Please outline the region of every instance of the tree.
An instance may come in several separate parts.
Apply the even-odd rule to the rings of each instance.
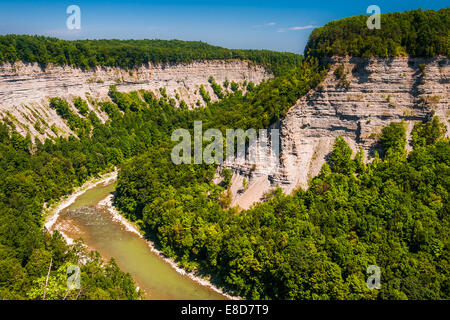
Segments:
[[[347,174],[353,172],[355,167],[354,163],[351,159],[352,155],[352,150],[345,141],[341,135],[335,139],[334,147],[333,145],[333,150],[329,158],[330,165],[333,172]]]
[[[423,123],[417,123],[414,127],[412,131],[412,135],[413,145],[415,147],[430,145],[434,144],[436,142],[444,136],[447,130],[445,124],[439,122],[439,118],[436,116],[431,119],[433,120]]]
[[[221,173],[224,183],[224,187],[226,188],[230,185],[232,177],[232,171],[230,170],[231,169],[223,168]]]
[[[382,134],[380,140],[385,153],[385,157],[394,157],[405,158],[406,154],[406,126],[404,122],[392,122],[389,126],[382,128]]]

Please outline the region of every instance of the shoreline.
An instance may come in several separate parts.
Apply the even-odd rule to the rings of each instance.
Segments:
[[[54,225],[56,222],[62,210],[64,210],[75,202],[77,198],[83,194],[87,191],[101,184],[108,183],[112,180],[117,180],[118,170],[115,171],[104,174],[97,178],[92,179],[87,181],[81,186],[77,188],[69,195],[62,197],[56,204],[53,208],[49,208],[44,211],[44,215],[45,219],[44,227],[51,233]],[[68,244],[72,244],[74,240],[69,237],[62,231],[58,230],[64,238]]]
[[[96,207],[100,209],[104,209],[111,214],[113,220],[119,223],[128,231],[134,233],[144,240],[152,253],[156,254],[160,258],[167,263],[178,273],[189,278],[199,284],[205,286],[231,300],[240,300],[241,298],[224,293],[221,289],[216,287],[208,280],[185,270],[185,269],[179,267],[173,259],[167,257],[160,251],[155,248],[154,243],[145,239],[137,227],[120,214],[116,208],[112,204],[114,195],[108,195],[107,197],[97,203]],[[61,199],[54,208],[47,210],[44,227],[51,233],[61,211],[68,207],[76,201],[76,199],[87,191],[101,184],[109,183],[117,179],[118,170],[111,172],[103,175],[96,179],[88,181],[80,187],[76,189],[73,193]],[[72,244],[73,240],[62,231],[58,230],[64,238],[68,244]]]
[[[164,253],[156,249],[153,242],[146,239],[144,237],[135,225],[120,214],[116,208],[112,204],[114,195],[110,195],[103,199],[97,204],[97,208],[104,209],[110,213],[114,221],[120,223],[128,231],[136,234],[145,241],[151,252],[155,254],[165,262],[169,264],[176,272],[180,274],[188,277],[192,280],[203,286],[205,286],[222,295],[230,300],[241,300],[241,298],[224,293],[221,289],[216,287],[208,280],[185,270],[185,269],[179,267],[176,262],[171,258],[165,256]]]

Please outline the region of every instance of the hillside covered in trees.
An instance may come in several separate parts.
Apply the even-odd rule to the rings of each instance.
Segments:
[[[66,246],[58,233],[51,237],[42,230],[42,208],[44,203],[51,204],[89,179],[123,164],[125,160],[145,154],[151,150],[161,152],[161,160],[166,158],[173,143],[170,139],[172,131],[180,127],[191,128],[195,120],[202,119],[211,125],[218,125],[225,109],[230,116],[229,121],[233,121],[232,115],[240,119],[246,127],[254,124],[261,126],[285,112],[291,103],[318,83],[322,75],[317,62],[303,62],[299,68],[255,88],[252,83],[247,84],[248,93],[244,96],[239,89],[228,95],[218,104],[190,111],[185,107],[175,108],[165,96],[158,100],[151,91],[121,93],[114,87],[110,87],[111,102],[97,102],[99,107],[109,115],[110,120],[103,125],[93,112],[73,112],[68,106],[68,101],[54,97],[49,103],[76,133],[78,137],[47,139],[43,144],[38,140],[32,141],[31,136],[23,137],[15,131],[15,125],[6,119],[1,126],[0,163],[0,243],[4,253],[0,258],[6,272],[0,282],[1,286],[0,295],[4,299],[27,298],[41,298],[39,289],[42,285],[40,280],[48,270],[49,259],[53,258],[54,267],[78,259],[72,252],[80,250]],[[112,263],[119,282],[100,282],[87,289],[80,298],[125,299],[136,298],[131,280],[119,280],[125,277]],[[201,182],[215,172],[214,166],[201,166],[195,169],[197,177]],[[82,268],[83,278],[91,278],[89,264]],[[179,169],[168,165],[162,168],[168,174]],[[80,97],[72,102],[78,106],[86,104]],[[40,261],[39,271],[32,269],[36,258]],[[55,253],[50,241],[57,241],[59,248]],[[92,263],[101,270],[97,257]],[[184,179],[180,177],[173,180],[183,184]],[[278,92],[289,92],[288,96],[276,94]],[[135,199],[121,200],[136,203]],[[160,176],[157,180],[163,183],[164,179]],[[216,187],[216,193],[224,190]],[[110,291],[117,287],[122,291]],[[257,103],[260,109],[254,110]],[[17,277],[23,280],[17,282]]]
[[[199,269],[204,273],[213,275],[218,282],[233,293],[252,299],[449,299],[448,241],[449,227],[448,203],[449,177],[449,142],[445,135],[446,128],[436,117],[415,125],[412,132],[413,152],[406,153],[406,128],[403,122],[394,122],[383,129],[380,138],[381,154],[376,153],[369,163],[364,163],[362,150],[355,154],[342,138],[337,138],[333,150],[318,176],[312,179],[308,190],[299,190],[287,197],[278,189],[266,196],[267,201],[245,211],[230,207],[229,193],[225,191],[230,181],[230,173],[223,169],[225,185],[220,187],[212,183],[214,168],[198,165],[174,166],[170,159],[171,146],[154,149],[125,163],[119,176],[116,205],[129,218],[137,222],[167,255],[176,258],[186,269]],[[266,85],[270,90],[257,93],[252,92],[228,105],[228,99],[212,105],[194,118],[201,119],[211,127],[266,127],[284,114],[294,100],[307,92],[309,83],[314,86],[322,71],[319,67],[310,73],[304,68],[279,77]],[[384,52],[384,38],[363,40],[379,44],[371,49],[364,48],[365,43],[354,41],[355,50],[338,52],[338,44],[330,51],[324,51],[325,44],[330,44],[340,36],[339,30],[326,27],[322,42],[314,42],[318,33],[312,33],[309,44],[308,63],[314,67],[312,56],[322,57],[333,54],[353,54],[357,56],[394,56],[406,54],[425,56],[447,53],[432,40],[445,45],[448,41],[447,28],[436,27],[432,18],[422,23],[420,10],[414,13],[383,15],[384,22],[392,16],[401,24],[415,14],[419,17],[407,26],[412,30],[430,29],[431,35],[425,42],[415,37],[404,43],[408,49]],[[348,32],[350,38],[365,28],[366,16],[329,23],[342,26],[342,33]],[[366,285],[366,267],[377,264],[382,270],[382,286],[380,290],[369,290]],[[427,11],[424,15],[446,15],[448,11],[442,10],[438,13]],[[352,22],[362,20],[365,24],[352,27]],[[264,101],[268,101],[269,112],[265,112]],[[183,128],[193,128],[189,120]],[[414,43],[420,50],[412,50]],[[342,41],[343,47],[351,42]],[[268,99],[262,98],[269,92]]]
[[[370,164],[363,164],[361,152],[353,157],[351,148],[340,137],[336,140],[329,164],[324,165],[319,176],[313,179],[308,190],[300,190],[288,197],[279,189],[267,196],[270,200],[246,211],[230,208],[226,193],[212,182],[214,170],[192,165],[174,166],[170,159],[170,149],[153,149],[125,164],[120,174],[116,203],[126,216],[142,225],[167,255],[177,258],[186,269],[197,269],[215,275],[220,284],[234,293],[249,299],[449,299],[449,268],[448,263],[450,148],[448,140],[442,140],[443,127],[435,117],[434,121],[416,125],[414,132],[414,151],[407,155],[405,151],[406,141],[405,126],[401,123],[394,123],[383,130],[382,140],[384,153],[383,157],[376,156]],[[366,267],[377,264],[382,270],[382,290],[369,290],[366,286]]]
[[[403,55],[419,57],[432,57],[438,55],[450,56],[450,9],[446,8],[438,11],[430,10],[423,11],[419,9],[402,13],[389,13],[381,15],[382,28],[371,30],[367,28],[366,23],[368,16],[364,15],[352,17],[330,22],[324,26],[313,30],[305,49],[305,54],[320,57],[336,55],[362,57],[393,57]]]
[[[42,299],[44,295],[44,285],[47,273],[51,267],[50,281],[47,286],[46,299],[69,299],[135,299],[140,296],[135,289],[136,285],[130,275],[120,271],[114,260],[105,265],[98,253],[86,251],[82,243],[69,246],[57,231],[51,235],[43,229],[43,219],[42,215],[44,202],[67,194],[87,176],[86,169],[77,168],[77,157],[83,158],[90,155],[83,152],[79,141],[73,141],[74,145],[69,141],[52,142],[48,139],[45,145],[32,145],[31,140],[23,137],[2,122],[0,126],[0,265],[0,299]],[[66,290],[66,269],[71,264],[79,265],[83,282],[82,290]],[[97,164],[89,174],[98,173],[103,165]]]

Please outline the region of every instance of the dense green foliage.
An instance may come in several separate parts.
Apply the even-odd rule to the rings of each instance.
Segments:
[[[240,112],[239,119],[246,119],[253,103],[259,103],[261,114],[254,120],[261,124],[274,117],[274,113],[287,109],[290,100],[270,98],[273,92],[283,93],[296,88],[297,81],[289,78],[297,74],[302,80],[306,91],[317,82],[317,77],[313,77],[308,81],[307,76],[311,74],[311,70],[317,70],[317,65],[310,67],[305,63],[302,68],[255,88],[245,97],[240,90],[225,97],[218,106],[190,111],[186,108],[174,108],[161,90],[163,96],[159,101],[150,91],[123,93],[111,86],[109,94],[113,102],[97,102],[97,106],[109,114],[111,120],[103,125],[92,111],[84,118],[81,113],[86,102],[79,98],[74,99],[74,104],[81,114],[74,113],[67,102],[59,98],[51,99],[50,104],[75,132],[79,137],[59,138],[53,141],[48,139],[42,144],[38,139],[33,144],[29,136],[23,137],[14,130],[14,125],[9,122],[0,125],[0,248],[0,263],[11,268],[0,281],[2,298],[42,298],[42,277],[46,275],[46,269],[42,265],[38,272],[28,266],[37,249],[47,260],[40,264],[48,266],[48,258],[52,257],[54,261],[52,284],[55,288],[54,298],[60,298],[61,289],[58,284],[67,262],[74,261],[71,253],[74,249],[66,246],[59,240],[59,252],[54,252],[52,247],[46,244],[48,235],[41,231],[42,220],[41,213],[44,202],[50,204],[79,186],[89,178],[110,170],[127,159],[152,151],[158,153],[154,165],[166,158],[173,144],[170,140],[172,131],[181,127],[192,128],[194,120],[202,119],[210,123],[224,112]],[[101,285],[93,284],[91,288],[84,288],[79,298],[136,298],[131,292],[132,282],[120,280],[120,284],[108,281]],[[186,180],[203,181],[214,172],[214,167],[198,166],[191,177],[180,170],[181,177],[168,171],[166,178],[160,177],[154,182],[163,184],[165,180],[183,184]],[[122,207],[132,211],[137,209],[134,204],[138,201],[131,199],[122,202]],[[101,268],[98,260],[81,267],[82,271]],[[303,91],[294,89],[289,99],[297,99]],[[238,111],[233,109],[236,102],[245,107]],[[117,269],[117,279],[126,279]],[[161,167],[162,172],[170,164],[164,163]],[[23,277],[23,282],[15,282],[16,277]],[[266,98],[257,100],[257,93]],[[217,187],[216,195],[221,192],[221,188]],[[86,280],[92,276],[86,273]],[[118,269],[112,264],[109,268]]]
[[[47,140],[44,145],[39,143],[32,147],[30,137],[24,138],[4,124],[0,124],[0,268],[0,299],[21,299],[28,298],[43,299],[43,281],[52,262],[46,299],[131,299],[138,298],[134,283],[130,276],[120,271],[114,261],[105,266],[98,254],[85,252],[81,245],[68,246],[56,231],[52,236],[42,230],[42,210],[44,202],[50,202],[71,191],[74,186],[78,186],[89,176],[106,169],[107,163],[102,154],[94,152],[95,148],[92,144],[84,148],[83,143],[76,139],[61,139],[54,142]],[[68,264],[76,264],[80,266],[83,283],[81,291],[75,290],[67,291],[65,286],[66,272]]]
[[[74,100],[74,105],[81,115],[85,116],[87,115],[89,110],[88,105],[85,100],[82,99],[78,97],[75,99]]]
[[[396,122],[383,129],[380,141],[382,152],[365,165],[361,149],[355,156],[342,137],[338,137],[328,162],[311,182],[309,190],[298,190],[288,197],[278,189],[266,196],[267,201],[245,211],[230,207],[231,171],[222,170],[224,182],[220,187],[212,182],[216,167],[204,165],[174,165],[169,157],[174,143],[169,140],[173,130],[180,128],[192,129],[194,121],[203,120],[203,130],[210,128],[265,128],[284,115],[295,102],[323,79],[325,73],[314,58],[303,60],[300,56],[267,51],[223,49],[198,42],[148,40],[132,41],[106,40],[64,41],[51,38],[9,35],[0,37],[0,62],[37,62],[44,66],[50,63],[83,67],[112,66],[131,68],[151,62],[158,63],[187,62],[198,59],[245,59],[268,66],[279,77],[256,86],[248,84],[245,96],[238,83],[226,81],[222,86],[233,91],[227,95],[213,79],[209,83],[221,101],[214,103],[203,93],[208,106],[189,111],[185,104],[176,109],[162,87],[160,100],[150,91],[121,93],[113,85],[108,92],[112,102],[94,102],[95,106],[107,113],[111,119],[103,125],[80,97],[68,102],[58,98],[51,99],[50,104],[78,136],[41,141],[19,135],[10,121],[0,125],[0,299],[42,299],[44,283],[51,262],[52,266],[46,299],[139,299],[130,276],[120,271],[114,261],[103,264],[97,253],[88,253],[79,242],[69,247],[57,232],[51,235],[42,230],[42,210],[44,203],[51,204],[90,178],[121,166],[115,203],[122,213],[139,224],[166,254],[175,258],[187,269],[199,269],[214,276],[218,284],[245,298],[266,299],[449,299],[449,218],[450,154],[449,141],[443,138],[445,126],[436,119],[416,125],[412,133],[413,151],[407,154],[405,125]],[[351,54],[358,56],[423,55],[448,54],[448,8],[438,12],[422,11],[383,15],[383,29],[371,31],[364,27],[367,16],[344,19],[313,31],[307,48],[311,55]],[[67,292],[63,285],[68,264],[81,265],[83,290]],[[366,284],[368,265],[378,265],[381,269],[381,290],[368,290]],[[78,112],[73,112],[68,103],[73,103]],[[344,77],[340,69],[335,77]],[[38,122],[34,128],[42,130]]]
[[[302,96],[317,85],[325,77],[325,70],[321,69],[315,58],[302,63],[298,68],[295,68],[272,80],[267,82],[263,82],[257,87],[252,87],[243,97],[242,90],[236,89],[233,94],[218,102],[211,105],[206,109],[198,109],[193,111],[197,120],[202,120],[205,127],[222,129],[231,128],[240,128],[244,129],[253,128],[266,128],[275,121],[284,115],[293,104]]]
[[[192,129],[194,120],[203,120],[204,128],[250,127],[263,128],[285,112],[293,102],[319,82],[323,75],[316,62],[312,61],[273,80],[263,83],[244,95],[238,90],[208,107],[191,110],[173,107],[164,96],[159,100],[149,91],[122,93],[112,86],[109,94],[113,102],[102,102],[97,105],[110,115],[111,120],[105,124],[66,111],[67,101],[52,99],[53,105],[68,122],[78,117],[90,125],[78,138],[59,139],[32,146],[30,139],[21,137],[6,125],[2,126],[0,199],[2,224],[0,243],[6,250],[0,261],[21,274],[26,284],[15,288],[9,276],[2,280],[2,297],[39,298],[44,271],[28,273],[27,266],[37,248],[46,252],[45,257],[57,255],[43,240],[47,236],[40,231],[42,203],[53,201],[89,178],[123,163],[117,191],[116,204],[127,217],[136,221],[161,247],[165,253],[176,258],[185,268],[197,268],[214,275],[219,283],[235,293],[248,298],[305,299],[357,299],[390,298],[448,299],[448,190],[449,176],[448,141],[442,141],[443,126],[436,120],[416,126],[413,132],[415,150],[406,157],[404,125],[395,123],[383,130],[381,141],[384,151],[382,160],[377,157],[368,165],[363,164],[361,151],[352,160],[352,151],[339,137],[329,162],[312,182],[309,190],[286,196],[279,190],[267,196],[270,200],[245,212],[229,208],[230,195],[225,189],[230,182],[230,172],[223,170],[224,186],[213,185],[214,166],[198,165],[175,166],[170,159],[172,131],[180,127]],[[105,282],[104,287],[92,286],[82,298],[136,298],[130,293],[131,283],[126,279],[118,293],[111,292],[110,282]],[[365,287],[366,269],[372,263],[382,268],[382,290],[370,291]],[[71,249],[62,249],[64,256],[55,272],[55,283],[65,263],[71,259]],[[55,284],[55,297],[60,297],[59,286]]]
[[[393,123],[383,131],[384,160],[377,157],[367,166],[361,166],[360,157],[352,158],[352,151],[342,138],[338,138],[330,158],[331,167],[325,163],[319,176],[313,179],[308,191],[298,190],[293,196],[286,196],[279,189],[272,195],[272,199],[245,211],[224,208],[221,201],[224,196],[222,189],[211,182],[215,171],[190,165],[175,166],[171,163],[168,149],[151,150],[145,155],[128,162],[121,171],[116,202],[120,209],[143,226],[169,256],[177,257],[185,268],[198,268],[215,275],[221,285],[246,298],[266,299],[449,299],[449,226],[450,148],[448,140],[442,140],[442,134],[430,143],[417,147],[407,156],[400,148],[405,146],[405,127],[400,123]],[[371,290],[366,287],[366,270],[369,265],[378,265],[381,269],[381,290]],[[422,137],[427,138],[426,129],[430,123],[415,126]],[[434,120],[434,126],[442,127]]]
[[[352,17],[330,22],[323,26],[312,31],[305,50],[305,54],[319,57],[337,55],[345,55],[361,57],[383,57],[405,55],[427,57],[432,57],[440,54],[450,56],[450,9],[446,8],[438,11],[430,10],[423,11],[419,9],[402,13],[389,13],[381,15],[381,29],[370,30],[366,24],[368,16],[364,15]]]
[[[90,125],[89,121],[73,113],[69,106],[67,102],[59,98],[51,98],[50,101],[50,108],[55,109],[58,115],[67,121],[67,123],[70,129],[77,133],[78,136],[89,135]],[[87,115],[87,106],[85,101],[80,98],[77,98],[74,104],[81,114]],[[91,117],[96,117],[95,113],[91,113]]]
[[[87,40],[69,41],[39,36],[15,35],[0,36],[0,63],[21,61],[26,62],[36,62],[44,67],[50,64],[75,66],[87,69],[99,66],[121,67],[130,69],[151,63],[186,63],[198,60],[231,59],[249,60],[257,64],[265,66],[275,75],[279,75],[284,71],[299,65],[303,57],[292,53],[284,53],[265,50],[248,50],[228,49],[211,45],[201,42],[173,40],[169,41],[163,40]]]

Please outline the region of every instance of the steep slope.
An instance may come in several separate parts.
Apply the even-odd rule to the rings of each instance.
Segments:
[[[224,165],[233,170],[236,176],[233,178],[234,204],[246,209],[253,203],[261,200],[265,192],[278,185],[282,187],[288,194],[298,187],[306,188],[310,179],[319,173],[321,167],[332,148],[334,140],[338,135],[343,136],[354,150],[362,147],[365,151],[366,156],[376,149],[381,128],[394,121],[406,121],[409,133],[415,122],[424,120],[434,113],[449,127],[450,111],[450,60],[446,57],[441,56],[434,58],[410,58],[406,57],[388,58],[352,58],[334,57],[325,61],[331,63],[331,67],[323,83],[302,98],[290,109],[288,113],[275,127],[280,129],[281,147],[280,162],[268,172],[267,166],[274,158],[262,158],[256,167],[249,163],[242,164],[230,163]],[[248,189],[244,192],[242,186],[243,176],[250,180]]]

